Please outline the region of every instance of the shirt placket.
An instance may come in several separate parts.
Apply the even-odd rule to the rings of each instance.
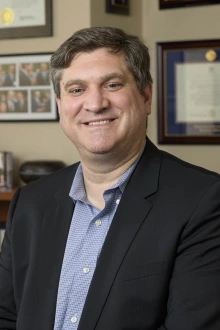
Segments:
[[[54,330],[66,329],[73,328],[68,326],[68,321],[67,317],[68,313],[68,307],[70,303],[71,299],[71,294],[73,285],[74,277],[77,271],[78,257],[80,254],[81,247],[90,223],[91,219],[90,218],[84,219],[82,218],[80,222],[78,221],[72,221],[70,228],[68,237],[64,256],[63,265],[60,278],[60,283],[65,282],[65,289],[58,292],[59,303],[58,307],[60,306],[64,309],[61,311],[59,307],[56,314],[61,316],[60,317],[56,317]],[[76,215],[79,208],[87,208],[87,214],[90,206],[79,201],[75,205],[75,209]],[[62,287],[59,283],[59,288]]]
[[[114,214],[117,207],[117,197],[119,197],[119,192],[115,192],[119,189],[114,189],[110,194],[106,194],[105,199],[105,207],[103,211],[97,213],[97,208],[96,211],[96,215],[90,223],[88,230],[84,239],[83,248],[81,249],[77,264],[76,266],[77,270],[75,274],[72,286],[71,293],[65,320],[66,326],[71,321],[72,325],[71,329],[77,329],[85,301],[84,301],[79,298],[83,295],[85,298],[88,292],[91,281],[94,273],[98,258],[110,224],[109,217],[110,219],[109,213]],[[66,327],[62,328],[66,330]],[[93,210],[94,213],[94,207]]]

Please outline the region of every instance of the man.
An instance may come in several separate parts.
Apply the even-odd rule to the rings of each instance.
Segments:
[[[20,86],[30,86],[34,84],[34,80],[33,75],[34,77],[33,70],[33,64],[31,63],[24,63],[26,64],[22,64],[19,70],[19,82]]]
[[[27,92],[25,91],[17,91],[16,95],[16,99],[17,99],[15,111],[18,112],[26,112],[28,111],[27,100]]]
[[[32,103],[32,109],[31,107],[32,112],[42,112],[43,110],[43,105],[41,97],[41,92],[39,90],[36,90],[32,91],[32,100],[31,105]]]
[[[5,69],[4,71],[4,66],[0,64],[0,87],[5,86],[6,74]]]
[[[5,79],[4,86],[10,87],[14,87],[16,85],[15,78],[15,65],[12,64],[8,66],[8,70],[6,74]]]
[[[0,99],[0,113],[6,113],[7,111],[7,103],[5,101],[1,101]]]
[[[49,72],[47,63],[41,63],[40,66],[39,71],[36,77],[36,84],[39,85],[50,85]]]
[[[69,329],[94,330],[220,330],[220,175],[188,164],[165,152],[158,150],[145,136],[147,118],[151,110],[152,79],[149,70],[150,59],[147,48],[137,39],[115,28],[98,27],[78,31],[55,52],[51,60],[51,75],[55,90],[61,125],[65,133],[79,151],[81,162],[73,165],[21,188],[15,195],[10,208],[0,264],[0,329],[35,330]]]
[[[13,91],[8,91],[7,94],[6,105],[7,103],[7,111],[10,112],[15,112],[16,105],[16,101],[15,92]]]

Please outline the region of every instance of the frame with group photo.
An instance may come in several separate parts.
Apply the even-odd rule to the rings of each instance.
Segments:
[[[0,122],[12,122],[23,121],[27,122],[38,121],[58,121],[58,115],[54,92],[49,73],[49,63],[52,53],[40,54],[30,54],[8,55],[4,55],[0,56]]]

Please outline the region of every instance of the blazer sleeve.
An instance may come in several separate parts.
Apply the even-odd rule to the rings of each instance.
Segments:
[[[15,209],[19,194],[19,189],[15,194],[10,205],[7,222],[6,223],[6,229],[1,251],[0,256],[0,329],[7,330],[12,329],[16,329],[16,324],[17,314],[15,301],[14,297],[13,274],[13,269],[11,247],[11,235],[13,214]]]
[[[179,245],[177,249],[175,264],[172,277],[169,288],[169,296],[167,308],[167,316],[164,323],[158,330],[220,330],[220,180],[217,183],[213,184],[200,201],[196,207],[187,225],[183,230]]]

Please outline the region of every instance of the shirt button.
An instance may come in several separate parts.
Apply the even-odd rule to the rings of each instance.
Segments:
[[[100,219],[97,219],[95,222],[95,224],[97,227],[101,225],[102,223]]]
[[[78,317],[74,316],[71,318],[71,322],[73,323],[76,323],[77,322],[77,318]]]
[[[84,267],[83,270],[84,275],[85,274],[89,273],[90,269],[88,267]]]
[[[121,199],[117,199],[116,202],[116,204],[119,204],[120,200]]]

